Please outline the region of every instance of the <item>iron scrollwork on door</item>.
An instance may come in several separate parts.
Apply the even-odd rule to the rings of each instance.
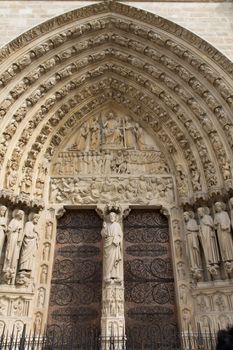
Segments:
[[[57,332],[65,332],[69,329],[85,329],[88,333],[88,330],[98,329],[100,325],[102,274],[101,251],[101,238],[100,234],[101,228],[101,220],[94,210],[69,210],[58,222],[56,244],[53,270],[49,311],[49,327]]]
[[[128,348],[141,349],[146,349],[149,344],[153,339],[157,343],[162,342],[166,337],[166,342],[168,346],[172,346],[177,327],[175,305],[174,281],[171,260],[169,241],[169,231],[167,218],[158,211],[152,210],[135,210],[131,211],[129,215],[124,221],[124,247],[125,251],[124,262],[125,294],[126,303],[125,305]]]

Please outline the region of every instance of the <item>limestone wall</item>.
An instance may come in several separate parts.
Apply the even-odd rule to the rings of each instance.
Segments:
[[[233,39],[233,4],[231,0],[230,2],[217,2],[207,3],[199,2],[187,3],[181,2],[177,3],[161,2],[124,2],[126,3],[152,12],[168,19],[190,30],[204,39],[220,50],[224,54],[233,61],[233,47],[232,43]],[[76,8],[88,5],[94,2],[86,1],[16,1],[0,1],[0,46],[2,46],[23,32],[36,25],[50,18]]]

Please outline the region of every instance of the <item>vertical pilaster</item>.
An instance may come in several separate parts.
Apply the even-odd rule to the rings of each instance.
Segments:
[[[123,349],[125,342],[125,327],[124,304],[124,285],[123,262],[123,241],[122,218],[122,212],[120,207],[108,205],[104,211],[103,220],[104,218],[103,227],[101,233],[103,240],[103,270],[102,293],[101,333],[101,338],[102,350],[107,350],[114,349],[116,345],[118,349]]]

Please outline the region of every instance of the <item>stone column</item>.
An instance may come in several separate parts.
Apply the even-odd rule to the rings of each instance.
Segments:
[[[124,349],[125,335],[124,300],[124,289],[123,266],[123,241],[122,220],[122,216],[119,208],[109,208],[105,211],[104,216],[103,227],[101,233],[103,240],[103,267],[102,302],[101,331],[101,338],[102,350],[119,349]]]

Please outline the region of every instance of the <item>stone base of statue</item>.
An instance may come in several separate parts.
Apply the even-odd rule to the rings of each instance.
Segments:
[[[121,350],[125,349],[125,329],[124,306],[124,289],[122,281],[113,279],[103,281],[102,300],[102,306],[101,329],[101,350]]]

